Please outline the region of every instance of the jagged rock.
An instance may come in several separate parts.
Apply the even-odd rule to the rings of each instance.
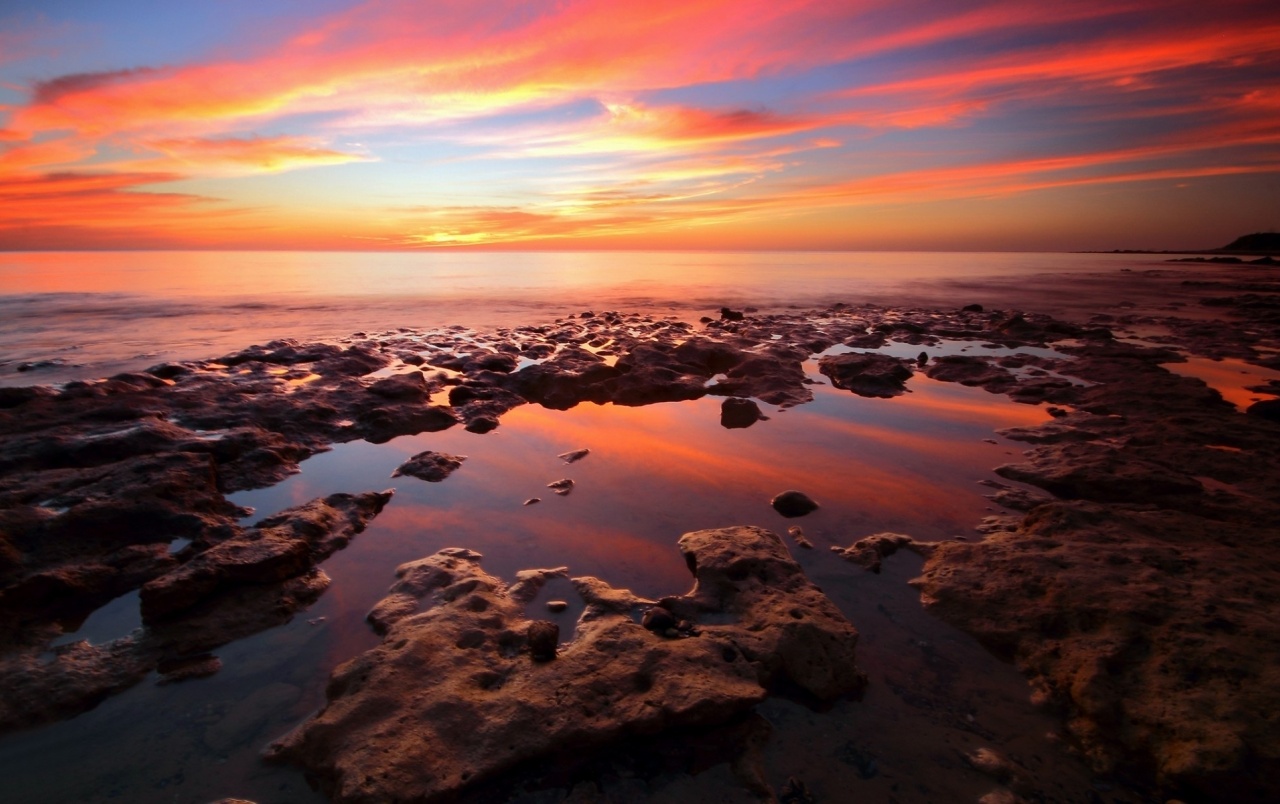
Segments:
[[[559,454],[557,457],[564,461],[566,463],[574,463],[590,454],[590,450],[586,448],[583,448]]]
[[[528,622],[504,583],[481,570],[478,556],[470,551],[448,550],[398,570],[397,594],[417,595],[424,610],[391,621],[382,645],[339,667],[330,681],[326,708],[268,749],[268,758],[306,766],[334,802],[430,802],[451,800],[481,782],[524,761],[546,760],[560,753],[593,751],[627,736],[722,723],[753,706],[784,681],[823,701],[858,691],[863,681],[853,664],[857,632],[804,576],[776,535],[757,528],[739,527],[686,534],[679,544],[698,581],[692,593],[663,601],[677,617],[699,623],[697,636],[669,639],[648,631],[629,614],[641,601],[594,578],[574,579],[586,605],[573,642],[561,649],[555,662],[531,662],[526,655]]]
[[[904,547],[923,554],[929,551],[929,545],[919,545],[908,535],[886,532],[866,537],[857,541],[848,548],[832,547],[832,551],[843,558],[857,564],[874,573],[880,573],[883,559],[892,555]]]
[[[1007,392],[1015,388],[1018,383],[1017,377],[1007,369],[982,358],[963,355],[943,355],[932,360],[925,370],[926,375],[932,379],[947,382],[955,382],[968,386],[978,386],[995,393]]]
[[[391,498],[391,491],[356,495],[339,493],[290,509],[260,522],[251,530],[210,548],[180,567],[145,584],[141,590],[141,605],[144,622],[152,622],[175,615],[216,594],[245,585],[272,584],[301,575],[332,553],[346,545],[351,537],[363,530],[367,521],[376,515]]]
[[[788,533],[793,539],[799,547],[807,549],[812,549],[813,545],[804,534],[803,529],[799,526],[789,526]]]
[[[802,362],[809,356],[806,351],[794,347],[772,346],[763,351],[749,354],[745,359],[725,372],[725,378],[708,388],[707,392],[714,395],[736,397],[753,397],[765,402],[786,408],[811,401],[813,397],[807,386]]]
[[[603,358],[578,347],[567,347],[545,362],[529,366],[505,376],[505,387],[529,401],[554,409],[568,409],[585,400],[603,398],[598,385],[621,374],[619,369],[606,363]]]
[[[563,478],[547,484],[547,488],[552,489],[554,493],[560,496],[566,496],[571,493],[574,487],[574,480],[567,478]]]
[[[466,456],[458,456],[430,451],[425,451],[414,456],[408,461],[402,464],[392,473],[392,477],[407,475],[419,478],[431,482],[439,482],[445,479],[455,470],[460,467]]]
[[[914,374],[904,361],[887,355],[862,353],[847,353],[822,357],[819,362],[819,371],[830,378],[834,386],[867,397],[889,398],[906,392],[906,383]]]

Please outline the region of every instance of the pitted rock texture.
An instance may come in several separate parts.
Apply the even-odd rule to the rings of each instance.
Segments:
[[[858,691],[864,681],[854,665],[857,631],[803,574],[775,533],[749,526],[686,533],[679,544],[697,580],[693,592],[660,601],[675,617],[690,622],[690,635],[671,638],[646,630],[632,615],[645,601],[594,578],[573,579],[586,604],[573,641],[560,647],[557,658],[536,661],[530,656],[524,607],[545,581],[562,570],[527,574],[511,588],[482,570],[478,553],[454,548],[400,568],[392,596],[375,608],[376,622],[387,631],[382,645],[339,667],[330,681],[326,708],[269,749],[269,758],[304,765],[337,802],[426,802],[455,800],[459,793],[523,762],[596,749],[629,736],[656,734],[671,728],[720,724],[755,705],[779,685],[797,689],[823,702]]]

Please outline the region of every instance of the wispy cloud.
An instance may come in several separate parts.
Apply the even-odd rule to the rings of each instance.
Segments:
[[[1271,174],[1280,110],[1280,23],[1263,2],[1235,2],[1212,8],[1182,0],[1041,4],[980,0],[960,6],[935,0],[663,0],[633,7],[605,0],[447,3],[371,0],[316,20],[301,17],[277,40],[217,48],[218,57],[190,63],[159,63],[140,42],[135,63],[102,70],[71,69],[34,80],[0,72],[0,83],[25,86],[25,100],[0,111],[0,198],[0,248],[24,231],[163,232],[167,242],[213,242],[230,230],[210,209],[236,210],[237,237],[303,244],[318,228],[300,223],[288,199],[305,200],[307,208],[363,210],[344,216],[349,236],[404,246],[550,242],[654,234],[744,220],[782,227],[780,219],[834,208],[1045,192],[1098,183],[1120,184],[1214,175]],[[211,190],[167,194],[159,189],[178,180]],[[359,182],[332,179],[340,165],[358,166]]]

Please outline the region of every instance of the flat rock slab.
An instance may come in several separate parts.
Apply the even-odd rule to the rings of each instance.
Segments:
[[[414,456],[402,464],[392,473],[392,478],[407,475],[431,482],[439,482],[445,479],[461,466],[467,457],[429,451],[424,451]]]
[[[674,639],[646,630],[632,615],[647,602],[594,578],[572,579],[586,606],[571,643],[561,646],[555,659],[535,662],[530,652],[524,608],[546,581],[565,570],[526,573],[511,587],[481,569],[479,554],[454,547],[400,568],[392,593],[371,615],[385,632],[384,643],[333,672],[325,709],[267,750],[269,758],[305,766],[336,802],[428,802],[454,800],[462,791],[523,763],[602,747],[626,737],[657,734],[671,728],[719,725],[754,706],[778,686],[798,689],[823,702],[859,691],[864,679],[854,666],[857,632],[792,559],[778,535],[750,526],[687,533],[678,544],[697,580],[692,592],[659,602],[688,628]]]

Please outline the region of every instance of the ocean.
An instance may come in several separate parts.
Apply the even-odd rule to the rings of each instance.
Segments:
[[[0,385],[55,384],[145,368],[163,361],[209,358],[277,338],[322,339],[405,327],[424,329],[453,325],[484,329],[551,322],[555,317],[592,308],[667,315],[691,321],[726,306],[772,309],[862,302],[949,304],[997,282],[1016,288],[1020,276],[1109,272],[1162,265],[1161,255],[1024,253],[852,252],[226,252],[0,252]]]
[[[162,685],[150,677],[75,718],[0,737],[0,769],[8,802],[192,801],[247,797],[261,804],[317,804],[323,800],[296,770],[263,765],[260,751],[322,705],[332,668],[378,643],[364,616],[385,593],[398,565],[455,545],[480,551],[487,571],[509,579],[520,569],[563,566],[653,598],[685,591],[691,578],[674,543],[689,530],[749,523],[784,533],[789,525],[767,503],[779,490],[802,488],[823,506],[801,521],[816,550],[793,549],[794,558],[860,631],[859,666],[871,678],[865,699],[818,713],[780,697],[757,709],[774,730],[764,757],[771,779],[802,778],[822,800],[842,800],[855,785],[864,800],[977,800],[992,784],[957,760],[958,752],[986,744],[1038,760],[1038,783],[1080,801],[1092,783],[1088,768],[1062,748],[1056,718],[1030,705],[1026,680],[967,636],[928,614],[907,581],[920,571],[920,558],[900,553],[872,575],[829,550],[887,530],[926,540],[976,537],[975,526],[994,513],[992,467],[1017,460],[1026,445],[996,431],[1050,420],[1044,405],[1017,404],[1003,395],[916,375],[901,398],[866,399],[828,385],[814,358],[803,363],[815,399],[790,409],[763,405],[769,418],[743,430],[723,428],[718,397],[636,407],[584,404],[563,412],[526,404],[503,415],[500,428],[481,436],[458,427],[373,443],[351,440],[301,462],[301,471],[278,484],[228,495],[252,512],[244,525],[324,494],[398,488],[391,503],[356,540],[322,564],[333,584],[319,600],[288,623],[220,647],[221,671],[209,678]],[[588,309],[647,313],[694,322],[727,306],[768,311],[865,302],[953,306],[1034,301],[1034,309],[1127,310],[1126,292],[1155,293],[1148,277],[1177,285],[1184,266],[1165,264],[1163,255],[864,253],[364,253],[117,252],[0,254],[0,385],[55,384],[144,368],[164,361],[211,358],[276,338],[319,339],[463,325],[480,330],[543,323]],[[63,627],[53,646],[84,640],[97,647],[128,638],[142,626],[136,590]],[[743,800],[724,769],[695,777],[658,775],[643,801],[683,801],[694,782],[709,800]],[[426,449],[468,456],[460,470],[440,484],[390,476],[399,463]],[[979,354],[995,345],[957,340],[940,349]],[[570,496],[551,495],[546,485],[564,476],[577,482]],[[569,468],[556,456],[585,446],[591,456]],[[913,356],[921,347],[891,342],[885,352]],[[1232,383],[1257,382],[1232,365]],[[564,801],[546,791],[519,801]],[[561,625],[566,640],[574,629],[572,608]]]

